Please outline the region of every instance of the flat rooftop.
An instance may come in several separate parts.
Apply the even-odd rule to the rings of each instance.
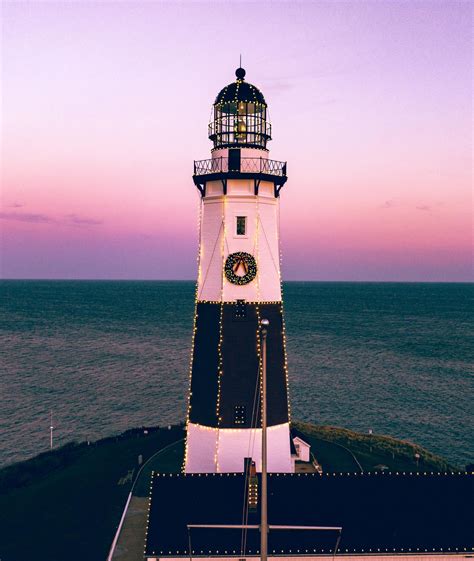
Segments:
[[[372,472],[373,473],[271,474],[268,479],[268,497],[269,525],[343,527],[338,551],[339,555],[381,553],[425,553],[472,552],[474,543],[474,519],[472,515],[474,500],[474,473],[402,473]],[[152,473],[148,524],[145,549],[146,557],[190,557],[190,545],[194,557],[259,555],[260,530],[248,529],[242,555],[242,529],[191,529],[189,538],[187,525],[242,524],[245,487],[244,474],[166,474]],[[269,554],[284,556],[326,554],[334,552],[338,531],[271,530],[269,534]],[[260,525],[260,478],[258,484],[259,505],[256,511],[250,512],[246,524]]]

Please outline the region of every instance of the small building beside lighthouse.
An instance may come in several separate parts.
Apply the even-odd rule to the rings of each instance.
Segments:
[[[288,378],[281,285],[279,235],[279,214],[280,192],[287,179],[286,162],[270,160],[268,144],[272,136],[265,97],[258,88],[246,81],[245,69],[237,68],[235,81],[224,87],[218,94],[213,106],[213,117],[209,127],[209,138],[212,142],[211,158],[194,162],[193,180],[200,194],[200,217],[199,264],[190,377],[190,384],[184,469],[186,473],[243,472],[245,458],[252,458],[259,471],[261,462],[260,377],[261,354],[258,325],[262,318],[269,319],[267,376],[268,380],[268,468],[270,472],[293,472],[290,444]]]

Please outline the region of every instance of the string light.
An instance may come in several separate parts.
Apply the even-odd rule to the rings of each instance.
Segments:
[[[220,427],[218,431],[224,434],[244,433],[248,433],[250,429],[244,428],[233,428],[235,427],[230,428]],[[212,427],[204,425],[197,423],[192,423],[194,427],[195,427],[201,430],[212,432],[217,432],[217,427]],[[274,425],[268,427],[268,431],[277,431],[283,427],[287,426],[289,424],[287,422]],[[252,429],[252,432],[256,430]],[[191,475],[189,474],[183,474],[186,475]]]
[[[288,418],[288,422],[291,423],[291,410],[289,390],[289,375],[287,351],[286,336],[286,326],[284,317],[283,300],[284,302],[283,291],[283,283],[281,271],[282,263],[282,254],[280,236],[280,201],[278,196],[277,198],[276,205],[278,216],[276,217],[277,221],[278,242],[279,252],[279,265],[278,270],[280,286],[280,295],[281,299],[280,304],[280,310],[282,321],[283,350],[284,356],[284,367],[286,386],[287,402]]]
[[[259,152],[263,151],[269,153],[269,149],[263,147],[259,145],[256,146],[247,144],[245,147],[246,150],[255,150]],[[215,152],[216,151],[222,150],[226,147],[224,146],[216,146],[211,149],[211,153]]]
[[[221,389],[221,380],[223,373],[223,356],[222,352],[223,334],[224,293],[225,280],[224,261],[226,234],[226,195],[223,193],[222,202],[222,221],[223,227],[222,231],[221,252],[221,296],[219,320],[218,358],[218,381],[216,405],[217,430],[215,452],[215,466],[216,472],[219,472],[219,445],[220,433],[219,433],[221,421],[220,411]]]
[[[147,517],[147,521],[145,533],[144,550],[144,555],[146,555],[147,548],[148,542],[148,537],[150,521],[150,514],[152,498],[153,493],[154,477],[155,473],[152,469],[150,483],[148,500]]]
[[[192,375],[194,355],[195,339],[197,331],[198,307],[198,298],[199,288],[202,277],[202,238],[201,240],[202,232],[203,204],[202,196],[200,199],[198,215],[198,243],[197,266],[198,272],[195,290],[195,299],[193,323],[193,327],[191,347],[188,386],[188,401],[186,419],[186,431],[184,455],[182,469],[183,473],[185,472],[187,464],[189,437],[189,426],[192,403]]]
[[[263,304],[267,305],[268,304],[281,304],[281,300],[270,301],[264,300],[257,301],[257,300],[252,301],[248,300],[249,301],[245,300],[247,304],[255,305],[259,304],[263,305]],[[198,300],[199,304],[203,303],[206,304],[211,304],[220,305],[222,301],[218,300]],[[235,300],[224,300],[224,304],[227,305],[233,305],[235,304]]]
[[[259,395],[261,396],[260,403],[260,421],[263,417],[263,401],[262,372],[263,364],[261,348],[261,338],[260,327],[261,323],[260,304],[260,271],[258,271],[256,287],[257,285],[257,294],[256,315],[257,319],[256,340],[257,351],[258,371]],[[255,229],[256,240],[255,238],[255,250],[258,260],[260,260],[260,246],[259,242],[260,232],[260,219],[259,196],[256,194],[255,199],[256,204],[255,207],[256,222]],[[263,460],[260,457],[260,462]]]
[[[214,120],[209,126],[210,133],[209,137],[214,143],[214,149],[221,148],[230,144],[237,144],[252,147],[247,142],[254,143],[266,150],[266,141],[271,138],[271,126],[266,117],[267,105],[260,91],[250,83],[245,83],[247,87],[243,89],[244,79],[238,77],[235,81],[223,88],[219,93],[214,104]],[[247,104],[247,108],[241,106]],[[245,122],[241,118],[245,116]],[[239,142],[242,138],[245,142]],[[237,119],[233,116],[237,114]],[[259,101],[260,97],[263,101]]]

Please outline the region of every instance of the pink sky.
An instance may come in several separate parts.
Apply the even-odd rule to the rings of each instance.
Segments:
[[[197,219],[198,195],[191,179],[193,160],[211,157],[206,127],[216,92],[232,80],[241,52],[248,80],[261,88],[269,105],[273,126],[270,158],[288,161],[289,180],[282,192],[281,213],[284,279],[353,280],[472,281],[472,206],[471,3],[451,1],[439,2],[295,2],[289,3],[36,2],[3,2],[2,75],[2,145],[1,274],[2,278],[63,278],[194,279],[196,272]]]

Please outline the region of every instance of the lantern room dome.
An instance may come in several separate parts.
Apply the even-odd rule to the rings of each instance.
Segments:
[[[253,85],[245,81],[245,77],[246,71],[242,68],[238,68],[236,71],[236,80],[222,89],[216,97],[215,104],[218,104],[228,102],[256,102],[266,105],[265,99],[261,91]]]
[[[261,91],[255,86],[245,81],[246,71],[240,67],[236,71],[236,80],[222,89],[217,96],[214,104],[213,119],[209,125],[209,137],[213,142],[215,148],[238,146],[245,146],[266,149],[267,142],[271,139],[271,126],[268,119],[266,101]]]

